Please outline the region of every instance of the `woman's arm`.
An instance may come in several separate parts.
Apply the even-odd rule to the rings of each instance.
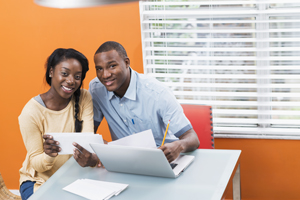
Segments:
[[[33,169],[38,172],[43,172],[48,170],[52,168],[55,160],[55,157],[51,157],[47,155],[44,153],[43,140],[42,136],[43,134],[41,130],[41,125],[38,120],[40,117],[33,112],[30,112],[33,110],[31,109],[24,108],[20,116],[19,117],[19,121],[20,129],[27,152],[29,159],[30,164]]]

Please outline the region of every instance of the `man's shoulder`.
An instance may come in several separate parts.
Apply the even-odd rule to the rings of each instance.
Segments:
[[[158,93],[160,93],[166,90],[168,90],[168,87],[162,82],[161,82],[155,78],[151,76],[144,74],[139,74],[138,72],[138,87]]]
[[[101,83],[97,77],[94,78],[94,79],[90,81],[89,86],[89,91],[91,94],[96,91],[98,92],[105,89],[105,86]]]
[[[99,79],[96,77],[90,81],[89,86],[90,90],[92,88],[94,88],[100,85],[99,83],[100,83]]]

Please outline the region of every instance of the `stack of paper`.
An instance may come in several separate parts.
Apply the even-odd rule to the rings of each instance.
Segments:
[[[113,196],[117,195],[122,192],[122,191],[128,187],[128,184],[125,184],[110,182],[101,181],[88,179],[78,179],[72,183],[62,189],[67,191],[91,200],[107,200]]]

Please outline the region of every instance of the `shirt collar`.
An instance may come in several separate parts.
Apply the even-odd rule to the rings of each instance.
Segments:
[[[124,96],[122,97],[125,98],[132,100],[136,100],[136,81],[137,77],[135,76],[137,76],[135,71],[130,68],[129,67],[131,74],[130,79],[130,83]],[[110,101],[114,96],[117,96],[113,93],[115,92],[108,91],[108,97]]]
[[[115,96],[113,92],[110,91],[106,91],[108,92],[108,99],[110,100]]]

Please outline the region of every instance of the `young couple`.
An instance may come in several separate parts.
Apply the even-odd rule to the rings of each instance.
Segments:
[[[97,77],[90,82],[88,91],[81,88],[84,79],[89,68],[87,59],[83,54],[73,49],[56,49],[49,57],[47,61],[45,78],[50,87],[48,91],[33,98],[25,105],[19,118],[19,123],[21,132],[27,152],[26,157],[20,172],[20,192],[23,199],[27,199],[73,155],[57,155],[60,150],[57,142],[50,136],[44,133],[59,132],[96,132],[104,116],[108,123],[111,135],[114,140],[148,129],[152,130],[158,148],[162,150],[170,163],[181,153],[195,150],[200,144],[196,134],[175,97],[169,89],[157,80],[138,73],[130,67],[130,61],[125,50],[122,45],[116,42],[109,41],[102,44],[95,53],[94,59]],[[73,156],[80,166],[100,167],[101,163],[95,154],[91,153],[84,149],[79,144],[75,144]],[[171,123],[164,145],[160,147],[169,119]]]

